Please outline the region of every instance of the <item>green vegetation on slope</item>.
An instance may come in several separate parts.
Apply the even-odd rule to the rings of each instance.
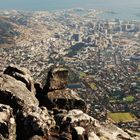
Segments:
[[[132,122],[136,120],[136,117],[133,115],[129,113],[108,113],[108,118],[111,118],[115,123],[124,122]]]
[[[128,96],[122,99],[125,101],[129,102],[133,102],[135,98],[135,97],[131,95],[129,96]]]

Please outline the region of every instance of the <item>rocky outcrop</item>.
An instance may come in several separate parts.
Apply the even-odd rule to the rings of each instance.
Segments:
[[[9,66],[0,77],[0,140],[139,140],[140,136],[130,131],[124,132],[123,130],[108,122],[102,124],[97,120],[87,114],[86,113],[86,103],[79,97],[77,93],[70,89],[66,88],[67,84],[68,70],[61,67],[53,68],[48,72],[48,76],[46,84],[42,92],[42,87],[39,83],[34,86],[34,82],[31,77],[29,72],[22,68],[18,68],[17,66]],[[37,93],[36,95],[35,90]]]
[[[96,120],[92,117],[82,111],[78,109],[74,109],[69,111],[68,112],[67,114],[63,119],[64,122],[67,118],[71,118],[71,123],[76,122],[82,122],[80,121],[85,122],[87,122],[85,123],[92,125],[90,124],[91,122],[93,126],[93,121],[95,126],[96,123],[94,122],[98,120]]]
[[[49,71],[48,72],[46,83],[46,84],[43,89],[44,95],[47,91],[58,90],[63,89],[67,87],[68,71],[67,69],[61,66],[57,67],[51,67]]]
[[[69,132],[70,131],[73,138],[74,139],[81,140],[79,139],[86,140],[89,138],[90,134],[90,133],[94,133],[95,128],[98,126],[99,126],[99,122],[95,119],[82,111],[77,109],[73,109],[75,110],[71,110],[66,113],[58,113],[55,117],[56,123],[60,125],[60,132],[61,130],[63,134],[63,131],[68,131],[68,129],[70,129]],[[97,135],[96,137],[98,137]]]
[[[14,110],[16,110],[23,107],[23,106],[30,105],[38,106],[38,104],[39,104],[37,99],[36,99],[34,94],[27,89],[25,83],[22,82],[8,75],[4,74],[5,75],[0,75],[0,103],[6,104],[11,106]]]
[[[73,109],[75,110],[71,110],[64,114],[65,113],[58,113],[56,116],[56,123],[60,125],[62,127],[63,125],[63,130],[65,130],[65,127],[68,127],[64,124],[69,124],[69,126],[71,130],[72,137],[75,137],[75,139],[79,140],[82,138],[84,140],[88,137],[88,140],[136,140],[140,138],[137,134],[137,137],[136,135],[132,138],[129,134],[125,132],[121,129],[114,125],[110,123],[101,123],[97,120],[85,113],[80,110],[79,110]],[[71,123],[68,123],[68,120],[69,118],[70,122]],[[59,124],[62,124],[62,126],[61,125]],[[78,138],[79,136],[79,139]]]
[[[49,130],[55,126],[55,122],[53,118],[49,115],[48,110],[44,107],[40,107],[42,108],[35,106],[27,106],[25,107],[17,114],[18,118],[18,134],[21,134],[18,137],[18,139],[25,139],[25,140],[30,138],[34,136],[35,135],[44,136],[48,137],[49,135]]]
[[[64,109],[68,110],[75,109],[80,109],[84,111],[86,111],[86,103],[79,97],[77,93],[69,89],[64,89],[60,90],[55,90],[51,92],[48,92],[47,95],[43,96],[45,97],[44,100],[45,98],[48,102],[47,102],[46,101],[46,105],[47,107],[52,109],[53,108]],[[47,104],[48,103],[49,102],[49,104]],[[45,104],[45,101],[44,102]]]
[[[138,138],[137,136],[132,138],[129,134],[125,132],[121,129],[114,125],[110,123],[104,123],[100,125],[97,127],[97,133],[99,138],[101,139],[116,140],[131,140],[138,139]]]
[[[42,101],[43,105],[50,109],[56,108],[61,109],[71,110],[72,109],[80,109],[84,111],[86,111],[86,103],[81,99],[77,93],[70,89],[66,88],[67,86],[67,82],[69,73],[68,69],[65,68],[61,66],[57,66],[56,68],[54,67],[50,68],[49,72],[48,70],[48,75],[46,83],[43,89],[43,94]]]
[[[10,65],[5,69],[4,74],[5,74],[9,75],[13,77],[17,80],[21,81],[21,82],[25,83],[26,86],[29,91],[35,94],[34,82],[32,76],[31,78],[31,74],[30,71],[25,68],[17,67],[19,66],[13,65],[12,64]]]
[[[7,105],[0,104],[0,140],[16,140],[16,125],[15,120],[13,115],[13,111],[11,107]]]

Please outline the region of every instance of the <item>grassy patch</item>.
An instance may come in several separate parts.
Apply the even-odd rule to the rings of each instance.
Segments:
[[[133,115],[129,113],[108,113],[108,118],[111,118],[115,123],[124,122],[132,122],[136,120],[136,117]]]
[[[132,102],[134,101],[135,97],[130,95],[131,96],[128,96],[124,98],[123,97],[123,101]]]
[[[82,72],[79,73],[81,79],[82,78],[87,76],[87,74],[83,72]]]
[[[91,83],[90,86],[93,90],[97,90],[97,87],[95,83]]]

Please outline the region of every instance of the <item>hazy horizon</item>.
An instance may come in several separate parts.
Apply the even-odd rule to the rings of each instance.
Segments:
[[[85,8],[99,8],[112,9],[113,6],[116,9],[118,9],[122,7],[127,8],[125,7],[132,8],[140,8],[140,0],[106,0],[0,0],[0,8],[1,10],[6,9],[26,10],[56,10],[61,9],[74,8],[78,7]]]
[[[140,0],[0,0],[0,10],[11,10],[15,9],[16,10],[33,11],[52,10],[58,10],[74,8],[81,8],[90,9],[88,8],[97,9],[113,10],[116,14],[117,15],[109,15],[109,19],[110,17],[112,18],[129,19],[140,20]]]

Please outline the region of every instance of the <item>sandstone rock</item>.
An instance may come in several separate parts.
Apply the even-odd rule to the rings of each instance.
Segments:
[[[16,124],[15,120],[13,116],[13,112],[12,108],[9,107],[11,106],[0,104],[0,139],[15,140],[16,138]]]
[[[127,129],[125,129],[125,132],[129,134],[129,135],[133,137],[137,140],[139,140],[140,138],[140,133],[139,132],[135,132]]]
[[[55,116],[56,122],[60,127],[60,132],[65,133],[63,132],[67,133],[71,132],[72,138],[72,140],[81,140],[80,138],[82,138],[82,140],[87,140],[86,138],[88,138],[88,133],[93,131],[92,127],[93,128],[94,128],[96,123],[95,121],[96,121],[95,119],[85,113],[83,113],[83,111],[76,109],[72,109],[74,110],[71,110],[66,113],[67,112],[63,113],[59,113]]]
[[[35,135],[42,136],[48,136],[49,134],[49,130],[53,127],[55,126],[55,122],[53,118],[49,115],[47,109],[44,107],[40,108],[36,106],[28,106],[24,107],[18,115],[18,126],[21,130],[20,129],[18,133],[20,134],[19,139],[28,139]]]
[[[89,125],[94,127],[95,126],[99,126],[99,122],[97,120],[85,113],[81,110],[77,109],[72,109],[74,110],[70,110],[67,115],[66,115],[63,119],[64,122],[67,118],[71,118],[71,123],[76,123],[77,124],[78,122],[80,126],[83,126],[83,124],[85,128],[85,126],[89,126]],[[83,123],[80,124],[81,121]]]
[[[48,73],[46,84],[43,89],[44,94],[47,92],[45,91],[49,91],[63,89],[67,87],[68,72],[69,71],[65,68],[60,66],[58,67],[54,67],[49,70]]]
[[[135,138],[130,136],[129,134],[123,131],[123,130],[112,124],[105,123],[97,127],[98,129],[98,134],[100,135],[100,139],[117,140],[135,140]]]
[[[74,127],[74,128],[76,132],[77,138],[75,139],[81,140],[85,140],[84,136],[85,130],[84,128],[80,126],[78,126]]]
[[[38,106],[39,102],[38,104],[37,98],[36,100],[34,93],[33,95],[26,87],[25,84],[18,80],[17,80],[14,78],[8,75],[4,74],[5,75],[0,75],[0,103],[6,104],[11,106],[14,110],[18,110],[16,109],[21,108],[26,105],[31,105]]]
[[[4,72],[4,74],[5,74],[9,75],[22,82],[25,83],[26,86],[28,90],[35,94],[34,82],[32,76],[31,78],[31,74],[30,71],[25,68],[17,67],[19,66],[13,65],[12,64],[6,68]]]
[[[97,120],[85,113],[84,113],[80,110],[75,109],[73,110],[68,111],[68,113],[64,115],[63,113],[62,116],[61,116],[60,112],[58,115],[57,113],[56,121],[59,120],[59,116],[64,118],[60,119],[62,125],[63,123],[63,122],[67,121],[67,117],[68,118],[72,119],[70,123],[72,127],[77,128],[78,128],[76,131],[78,130],[81,132],[81,130],[84,130],[85,128],[85,133],[83,133],[87,135],[89,140],[136,140],[140,138],[137,134],[137,137],[136,135],[132,137],[127,133],[121,129],[114,125],[110,123],[111,124],[107,123],[102,124]],[[80,128],[84,128],[84,129],[79,129]],[[56,123],[60,124],[60,123],[56,122]],[[79,133],[78,131],[77,134]]]
[[[44,139],[40,136],[36,135],[31,138],[28,140],[42,140]]]
[[[60,90],[55,90],[51,92],[47,92],[49,93],[45,96],[44,101],[44,105],[51,109],[53,108],[64,109],[68,110],[75,109],[80,109],[84,111],[86,111],[86,103],[79,97],[77,93],[69,89],[64,89]]]
[[[89,140],[101,140],[94,132],[90,132],[92,133],[89,133]]]
[[[0,75],[0,103],[4,103],[0,105],[0,140],[59,140],[63,139],[68,140],[114,140],[139,140],[140,138],[137,134],[130,131],[124,132],[123,130],[108,122],[104,123],[101,123],[92,117],[85,113],[86,109],[86,103],[79,97],[77,93],[71,90],[66,88],[67,84],[68,70],[62,67],[53,68],[49,71],[46,85],[45,86],[42,91],[41,85],[36,83],[35,85],[37,94],[35,95],[33,94],[34,90],[34,84],[29,72],[23,69],[19,68],[15,66],[9,66],[5,71],[3,75]],[[40,100],[40,105],[46,106],[44,107],[38,107],[39,103],[36,97]],[[49,112],[46,107],[50,109]],[[6,103],[8,105],[2,105]],[[15,121],[14,116],[16,119]]]

